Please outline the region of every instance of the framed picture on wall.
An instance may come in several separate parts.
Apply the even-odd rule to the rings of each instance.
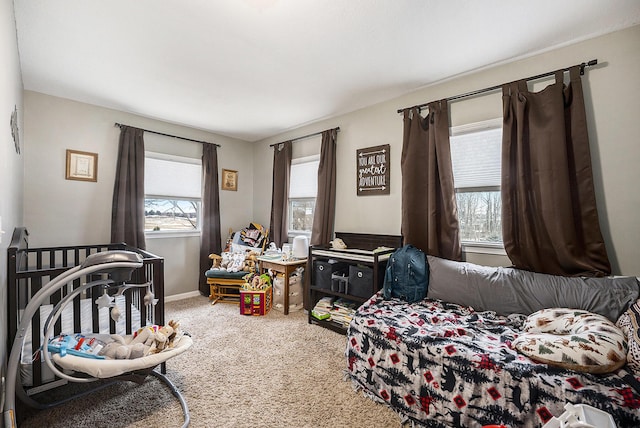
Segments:
[[[66,152],[66,174],[65,178],[68,180],[76,180],[97,182],[98,153],[94,153],[71,150],[67,149]]]
[[[224,190],[237,191],[238,172],[233,170],[222,169],[222,180],[221,189]]]
[[[357,196],[378,195],[390,195],[390,144],[383,145],[365,148],[356,150],[356,164]]]

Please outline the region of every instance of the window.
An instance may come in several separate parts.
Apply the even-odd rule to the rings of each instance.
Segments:
[[[290,175],[290,183],[288,205],[288,233],[290,236],[301,235],[311,236],[317,191],[317,175],[319,164],[319,156],[315,155],[292,160]]]
[[[197,159],[147,152],[145,152],[145,231],[179,232],[200,231],[201,181],[201,161]]]
[[[452,128],[450,141],[452,162],[460,228],[460,238],[463,244],[473,244],[502,246],[501,196],[500,192],[501,176],[501,158],[502,122],[501,118]]]

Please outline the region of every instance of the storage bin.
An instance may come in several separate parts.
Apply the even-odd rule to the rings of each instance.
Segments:
[[[304,294],[304,290],[303,283],[304,282],[300,281],[289,285],[289,295],[291,296],[298,295],[302,295]]]
[[[373,269],[366,266],[351,265],[349,268],[349,273],[347,285],[347,294],[364,298],[368,298],[374,294],[373,273]]]
[[[304,280],[303,276],[299,275],[291,275],[289,279],[289,290],[291,294],[294,290],[297,291],[302,292],[303,290],[303,286]]]
[[[298,275],[291,275],[289,281],[289,312],[293,312],[302,309],[303,305],[303,283],[302,278]],[[272,308],[279,311],[284,311],[284,277],[282,274],[278,274],[273,283],[273,303]]]
[[[335,292],[346,293],[347,289],[348,277],[348,273],[346,270],[342,270],[332,274],[331,290]]]
[[[333,260],[323,261],[319,260],[315,260],[313,264],[312,285],[325,289],[331,289],[332,274],[340,270],[346,269],[346,263]]]
[[[245,315],[266,315],[270,310],[272,306],[272,286],[268,286],[265,290],[240,290],[240,314]]]

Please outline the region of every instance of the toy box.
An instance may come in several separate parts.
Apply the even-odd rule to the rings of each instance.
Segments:
[[[269,286],[263,290],[248,290],[240,289],[240,313],[243,315],[266,315],[270,310],[272,306],[272,286]]]

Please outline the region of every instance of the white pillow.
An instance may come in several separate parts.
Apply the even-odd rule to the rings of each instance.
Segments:
[[[523,326],[524,332],[513,342],[513,346],[520,352],[528,356],[535,361],[544,363],[554,366],[573,370],[592,373],[607,373],[617,370],[625,364],[626,360],[627,346],[625,334],[604,316],[581,310],[562,308],[553,308],[537,311],[528,317]]]

